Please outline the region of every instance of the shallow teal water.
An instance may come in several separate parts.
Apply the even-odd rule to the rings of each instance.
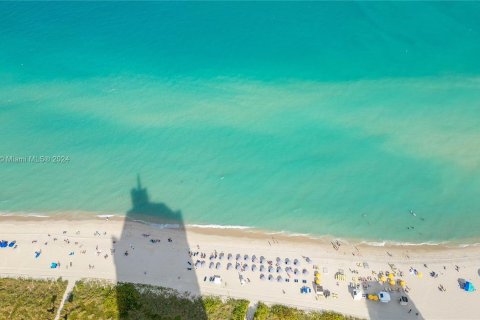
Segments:
[[[478,237],[480,216],[480,3],[263,3],[136,3],[0,3],[0,156],[69,156],[68,164],[0,163],[0,212],[32,212],[89,211],[97,213],[125,213],[130,207],[129,192],[139,172],[152,198],[182,211],[187,223],[254,226],[264,229],[345,237],[421,242]],[[418,216],[408,214],[411,208]]]

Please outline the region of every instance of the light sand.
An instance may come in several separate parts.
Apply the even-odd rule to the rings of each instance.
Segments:
[[[312,310],[331,310],[364,318],[381,319],[478,319],[479,291],[468,293],[459,288],[458,279],[462,278],[473,282],[476,287],[480,287],[480,247],[450,248],[438,246],[375,247],[363,245],[357,247],[342,242],[337,251],[329,241],[267,234],[245,230],[189,228],[185,229],[162,229],[134,222],[125,222],[120,219],[105,219],[64,220],[3,217],[0,221],[0,238],[11,241],[16,239],[18,248],[0,248],[0,276],[61,277],[71,280],[93,278],[144,283],[169,287],[195,294],[211,294],[272,303],[279,303]],[[404,273],[403,279],[408,283],[409,306],[401,306],[397,299],[404,293],[392,293],[392,302],[354,301],[348,287],[353,277],[373,277],[367,292],[377,292],[388,285],[379,285],[371,271],[392,271],[389,262]],[[259,280],[260,271],[251,271],[251,255],[262,256],[276,264],[276,257],[282,258],[281,268],[285,269],[284,258],[301,260],[300,271],[305,268],[309,271],[309,276],[291,276],[291,283],[281,283]],[[319,268],[324,288],[336,294],[339,298],[316,298],[315,294],[301,294],[302,280],[307,280],[307,286],[312,287],[313,274],[315,265]],[[249,265],[249,271],[226,270],[228,253],[241,254],[241,262]],[[220,270],[209,269],[210,256],[216,249],[217,254],[226,253]],[[220,286],[203,279],[214,275],[220,275],[223,281]],[[340,268],[344,270],[347,280],[337,282],[333,277]],[[186,270],[198,260],[206,260],[205,268]],[[422,279],[409,273],[410,266],[423,273]],[[202,259],[198,256],[190,257],[189,251],[206,253],[206,257]],[[60,262],[60,268],[50,269],[50,262]],[[239,275],[251,281],[241,285]],[[435,279],[428,274],[433,270],[440,275]],[[368,269],[356,265],[361,262],[368,262]],[[160,243],[151,244],[150,239],[161,239]],[[42,253],[37,259],[33,254],[41,249]],[[447,292],[440,292],[438,285],[443,285]],[[308,264],[303,257],[309,257],[314,263]],[[245,253],[250,256],[248,261],[242,260]],[[351,273],[350,269],[358,270],[358,274]],[[286,279],[286,273],[282,271],[281,276]],[[454,270],[457,264],[460,271]]]

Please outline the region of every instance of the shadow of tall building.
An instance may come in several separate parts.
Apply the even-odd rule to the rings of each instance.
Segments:
[[[397,284],[393,287],[388,284],[382,284],[377,281],[367,281],[357,288],[356,290],[364,295],[364,303],[366,303],[368,311],[368,319],[375,320],[404,319],[421,320],[425,319],[416,305],[408,293],[408,290],[403,289]],[[386,294],[388,297],[388,302],[382,301],[382,298],[375,302],[367,298],[369,294],[376,296],[380,299],[380,293]],[[349,290],[353,298],[353,288],[349,286]],[[359,303],[354,301],[353,301],[350,303]]]
[[[145,314],[140,314],[126,294],[122,283],[149,284],[175,289],[183,296],[193,298],[200,296],[200,289],[190,253],[190,247],[186,234],[181,210],[174,210],[164,203],[151,201],[147,188],[143,187],[138,175],[136,187],[132,188],[130,193],[132,206],[127,212],[126,218],[120,237],[113,240],[114,256],[117,282],[121,284],[117,288],[117,301],[121,318],[129,319],[207,319],[206,313],[202,305],[196,303],[198,307],[185,313],[165,314],[168,309],[163,306],[154,307],[158,301],[153,300],[148,302],[152,305],[149,309],[151,313],[145,318]]]

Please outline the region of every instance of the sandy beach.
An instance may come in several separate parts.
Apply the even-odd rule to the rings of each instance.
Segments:
[[[72,220],[45,218],[24,218],[11,216],[0,219],[0,239],[15,242],[16,247],[0,248],[0,275],[6,277],[62,277],[72,282],[83,277],[159,285],[196,294],[212,294],[227,297],[245,298],[253,302],[279,303],[309,310],[330,310],[367,319],[476,319],[480,298],[478,291],[466,292],[460,288],[459,279],[471,281],[477,288],[480,284],[480,247],[452,248],[441,246],[382,246],[354,245],[330,239],[316,240],[298,236],[274,235],[251,230],[201,228],[197,227],[179,228],[164,228],[116,218],[108,219],[95,218]],[[390,290],[391,302],[385,303],[363,299],[356,301],[352,295],[351,284],[359,284],[360,292],[366,294]],[[314,275],[320,273],[320,281],[324,291],[330,291],[330,297],[317,297],[313,289]],[[378,280],[381,273],[393,273],[396,285],[380,284]],[[222,277],[220,285],[208,280],[215,275]],[[408,305],[399,305],[400,296],[408,296]],[[312,293],[301,294],[301,287],[312,287]],[[400,280],[405,280],[407,292],[398,284]],[[335,279],[339,272],[344,274],[344,280]],[[52,262],[57,263],[58,268],[51,268]],[[259,279],[262,273],[266,279]]]

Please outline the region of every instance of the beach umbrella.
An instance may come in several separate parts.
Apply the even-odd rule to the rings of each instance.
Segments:
[[[299,271],[296,267],[294,270],[294,274],[297,275],[299,274]]]
[[[309,273],[307,269],[303,269],[302,274],[304,275],[308,275]]]
[[[253,272],[257,270],[257,267],[254,263],[251,268],[251,269]]]
[[[236,270],[239,271],[241,270],[241,265],[239,264],[236,265]]]
[[[406,282],[403,280],[399,280],[399,283],[402,288],[404,288],[406,286]]]
[[[300,262],[298,259],[294,259],[293,265],[294,264],[296,266],[297,266],[301,263]]]
[[[265,261],[265,257],[264,256],[260,256],[259,261],[261,263],[263,263]]]
[[[214,255],[212,255],[208,258],[211,260],[214,260]]]
[[[288,265],[291,263],[290,259],[288,258],[285,259],[285,264]]]
[[[237,261],[240,260],[241,256],[242,255],[238,254],[237,253],[236,258]]]
[[[387,280],[387,278],[383,275],[381,275],[379,279],[381,282],[386,282]]]
[[[229,261],[232,260],[233,257],[231,253],[230,252],[227,256],[227,258]]]
[[[315,279],[315,284],[320,285],[320,279],[316,278],[318,279]]]
[[[233,266],[231,265],[233,264],[229,263],[227,265],[227,270],[231,270]]]
[[[312,262],[312,260],[308,257],[306,257],[306,259],[307,263],[311,264]]]
[[[243,267],[244,270],[248,269],[248,264],[244,264]]]
[[[257,262],[257,258],[256,255],[253,255],[252,257],[252,261],[253,263]]]
[[[388,277],[390,280],[394,279],[394,277],[393,273],[389,273],[388,276]]]
[[[283,278],[280,276],[278,276],[277,279],[278,282],[282,282]]]
[[[271,275],[269,275],[268,280],[270,281],[274,281],[274,277]]]
[[[219,260],[222,260],[224,258],[224,254],[222,251],[219,255]]]
[[[277,268],[276,272],[279,273],[281,273],[283,271],[281,267],[277,267]]]
[[[266,279],[265,275],[263,274],[260,275],[260,280],[265,281]]]
[[[268,271],[269,273],[273,272],[274,268],[271,266],[268,267]]]
[[[221,268],[221,263],[219,262],[217,262],[216,267],[217,270]]]
[[[212,269],[214,266],[214,262],[212,262],[209,264],[209,268]]]
[[[321,274],[317,271],[316,270],[314,274],[316,278],[320,278],[321,276]]]
[[[260,268],[260,272],[264,272],[265,270],[265,269],[264,265],[261,265]]]
[[[281,258],[279,257],[277,257],[276,260],[277,263],[280,263],[281,262]]]
[[[201,262],[201,267],[205,267],[206,263],[203,259]]]
[[[244,258],[245,261],[249,259],[249,255],[247,253],[246,255],[245,253]]]
[[[389,284],[392,286],[394,286],[396,282],[392,279],[390,281],[389,279]]]
[[[422,278],[423,276],[422,272],[418,272],[417,275],[417,277]]]

